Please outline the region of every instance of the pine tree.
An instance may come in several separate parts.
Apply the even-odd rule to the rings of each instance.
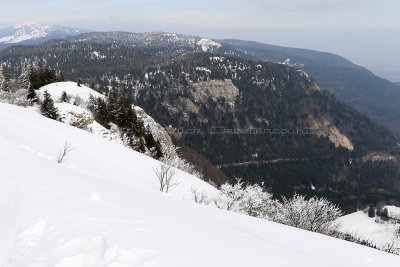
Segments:
[[[370,204],[369,207],[368,215],[370,218],[374,218],[375,216],[375,209],[374,204]]]
[[[46,89],[44,92],[44,98],[42,103],[40,107],[41,114],[47,117],[55,120],[59,120],[59,114],[57,109],[54,105],[54,103],[52,99],[50,94],[49,94]]]
[[[28,89],[27,100],[28,100],[30,105],[34,105],[32,104],[37,102],[37,96],[35,90],[34,91],[33,87],[31,87]]]
[[[2,68],[0,76],[0,90],[8,92],[10,89],[10,75],[6,72],[5,67],[6,66],[2,65]]]
[[[61,96],[60,99],[61,102],[67,102],[68,98],[67,93],[64,91],[63,91]]]
[[[24,63],[24,65],[22,69],[21,75],[19,76],[18,81],[20,88],[26,89],[30,89],[31,87],[30,77],[30,73],[31,67],[26,63]]]

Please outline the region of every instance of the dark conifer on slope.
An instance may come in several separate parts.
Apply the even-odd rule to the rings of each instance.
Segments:
[[[375,208],[373,204],[370,204],[369,207],[368,215],[370,218],[374,218],[375,216]]]
[[[4,65],[3,65],[1,70],[0,77],[0,90],[5,91],[7,91],[6,92],[10,90],[10,76],[5,69]]]
[[[28,90],[27,98],[30,104],[31,106],[32,104],[37,102],[37,96],[35,91],[31,86]]]
[[[54,105],[54,103],[52,99],[50,94],[46,91],[44,91],[43,100],[43,101],[40,106],[40,111],[42,114],[43,115],[47,117],[55,120],[59,120],[59,114],[57,109]]]

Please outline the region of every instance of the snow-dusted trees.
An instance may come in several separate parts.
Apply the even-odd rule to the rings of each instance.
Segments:
[[[175,178],[176,174],[176,170],[170,165],[160,162],[160,164],[158,167],[154,168],[153,169],[159,181],[160,187],[160,191],[163,192],[167,193],[175,186],[179,184],[178,180]]]
[[[236,184],[232,185],[228,183],[222,184],[220,188],[220,192],[219,196],[213,201],[218,208],[223,209],[235,211],[239,211],[240,206],[239,203],[243,196],[243,182],[239,179]]]
[[[273,220],[274,220],[280,206],[279,202],[272,199],[272,195],[266,191],[263,187],[257,184],[245,186],[239,178],[236,184],[232,185],[228,183],[223,184],[220,188],[220,193],[214,200],[215,205],[219,208],[229,210],[246,214],[251,216]]]
[[[30,77],[31,75],[31,66],[27,63],[25,62],[22,68],[22,71],[19,77],[18,78],[19,87],[25,89],[30,89],[31,87]]]
[[[1,65],[0,76],[0,91],[4,91],[6,92],[10,91],[10,86],[11,80],[10,76],[7,72],[4,65]]]
[[[329,202],[327,199],[323,198],[313,197],[307,200],[304,196],[295,194],[291,199],[284,198],[282,207],[279,213],[279,222],[288,225],[319,233],[329,234],[336,230],[337,230],[338,224],[334,221],[340,217],[342,213],[339,207]]]
[[[226,183],[221,186],[219,194],[214,200],[216,207],[241,213],[260,218],[264,218],[273,221],[311,231],[326,234],[331,234],[335,232],[339,225],[334,221],[342,215],[341,209],[324,198],[313,197],[309,199],[303,196],[295,194],[291,199],[283,198],[283,203],[273,199],[271,194],[265,191],[263,187],[257,184],[245,186],[240,179],[233,185]],[[196,203],[201,197],[200,192],[192,190]]]

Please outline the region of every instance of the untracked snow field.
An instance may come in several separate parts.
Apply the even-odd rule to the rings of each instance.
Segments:
[[[169,194],[160,192],[157,178],[152,169],[158,165],[157,161],[120,145],[79,129],[46,118],[32,110],[0,103],[0,266],[37,267],[95,267],[154,266],[188,267],[205,266],[318,266],[331,267],[399,266],[400,257],[337,239],[238,214],[220,210],[212,206],[205,206],[194,203],[192,199],[191,186],[207,191],[209,195],[216,194],[216,189],[189,174],[178,172],[177,178],[181,183]],[[73,148],[63,164],[57,164],[56,156],[68,138]]]

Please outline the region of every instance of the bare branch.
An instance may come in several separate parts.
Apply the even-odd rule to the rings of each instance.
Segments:
[[[64,145],[61,149],[57,155],[57,163],[63,163],[68,155],[73,149],[71,142],[67,139],[64,144]]]
[[[157,168],[153,168],[153,170],[158,178],[160,185],[160,191],[163,192],[167,193],[171,190],[170,189],[179,184],[179,183],[180,182],[175,179],[176,171],[172,166],[161,162],[159,166]]]

